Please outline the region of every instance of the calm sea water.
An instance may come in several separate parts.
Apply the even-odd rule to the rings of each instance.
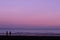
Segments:
[[[30,30],[26,29],[18,29],[20,30],[14,29],[16,30],[8,29],[0,29],[0,33],[6,33],[6,31],[11,31],[12,33],[19,32],[27,32],[38,33],[60,33],[60,30],[56,29],[57,30],[53,30],[49,29],[50,30],[46,29],[39,29],[41,30],[35,29],[28,29]]]

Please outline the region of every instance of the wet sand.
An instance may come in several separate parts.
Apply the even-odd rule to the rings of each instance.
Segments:
[[[16,33],[0,33],[0,36],[60,36],[60,33],[28,33],[24,32],[23,34],[23,32],[19,33],[18,32]]]

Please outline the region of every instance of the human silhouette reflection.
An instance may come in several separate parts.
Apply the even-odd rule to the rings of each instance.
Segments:
[[[8,31],[6,31],[6,36],[8,36]]]
[[[9,33],[9,36],[11,36],[11,30]]]

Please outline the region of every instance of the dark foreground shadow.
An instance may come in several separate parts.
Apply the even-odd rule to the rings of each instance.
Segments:
[[[59,39],[60,40],[60,36],[0,36],[0,39],[5,40],[42,40],[40,39],[45,40],[52,40],[50,39],[55,40],[53,39],[58,40]]]

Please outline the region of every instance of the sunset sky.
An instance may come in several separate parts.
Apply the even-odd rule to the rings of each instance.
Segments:
[[[32,26],[30,25],[35,26],[60,26],[60,0],[0,0],[0,24],[9,24],[22,25],[29,25]]]

